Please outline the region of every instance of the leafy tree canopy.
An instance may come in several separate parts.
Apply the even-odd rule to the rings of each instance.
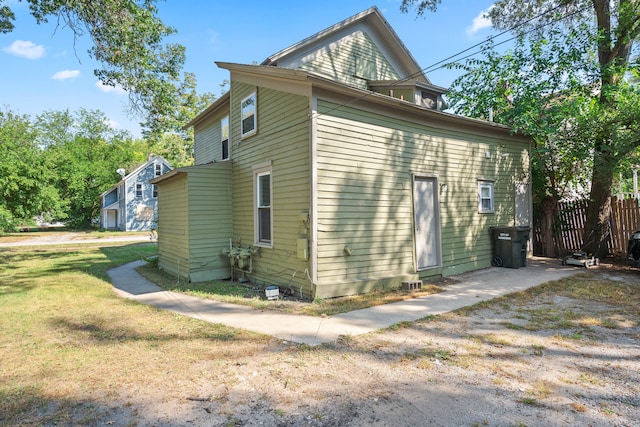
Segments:
[[[182,83],[174,87],[170,96],[172,100],[170,109],[164,103],[154,104],[145,121],[142,125],[145,137],[149,143],[151,151],[164,157],[175,167],[190,165],[193,163],[193,155],[194,143],[193,128],[186,130],[182,129],[183,126],[212,103],[217,97],[211,93],[198,94],[196,90],[197,81],[194,73],[185,73]]]
[[[59,197],[56,189],[50,183],[48,179],[50,175],[41,157],[41,150],[35,142],[36,130],[33,126],[28,116],[18,115],[10,110],[0,111],[0,229],[7,229],[26,221],[31,221],[33,217],[45,212],[57,216],[62,213],[58,205]]]
[[[516,130],[532,135],[538,146],[537,171],[543,174],[545,196],[558,197],[558,184],[576,175],[576,168],[591,165],[589,204],[584,239],[589,251],[598,255],[605,254],[613,177],[619,167],[635,153],[639,145],[640,115],[640,90],[630,77],[638,76],[640,70],[634,45],[640,34],[640,1],[633,0],[498,0],[488,12],[494,28],[516,32],[515,48],[501,55],[490,43],[483,48],[483,59],[472,59],[463,64],[456,64],[466,72],[454,85],[452,104],[457,111],[471,116],[487,118],[491,111],[497,121],[511,125]],[[418,14],[437,10],[440,0],[403,0],[401,8],[405,11],[414,6]]]
[[[121,87],[129,93],[131,112],[140,114],[150,111],[160,105],[171,106],[174,83],[179,80],[181,70],[185,60],[185,48],[179,44],[163,43],[164,38],[177,32],[171,27],[164,25],[157,15],[156,0],[25,0],[29,5],[32,16],[40,23],[53,19],[71,29],[76,38],[88,34],[94,45],[89,51],[90,56],[99,62],[103,68],[94,70],[95,75],[106,85]],[[7,33],[13,31],[15,16],[6,0],[0,0],[0,32]]]
[[[34,127],[39,131],[37,140],[43,151],[43,157],[47,168],[50,172],[51,183],[59,193],[66,221],[73,226],[86,226],[99,215],[100,203],[99,195],[120,180],[117,169],[123,167],[130,169],[147,159],[136,157],[133,141],[127,132],[115,130],[109,126],[106,116],[101,112],[82,109],[73,115],[68,111],[49,111],[37,116]]]

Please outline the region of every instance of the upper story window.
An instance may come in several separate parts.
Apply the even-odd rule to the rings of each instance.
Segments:
[[[494,213],[494,182],[490,181],[482,180],[478,180],[478,192],[479,200],[478,211],[481,213]]]
[[[135,190],[135,197],[138,198],[142,198],[143,194],[142,187],[142,183],[136,183]]]
[[[158,196],[158,188],[156,184],[153,184],[152,189],[152,194],[153,198],[157,198]]]
[[[222,119],[220,124],[221,126],[221,150],[222,148],[221,159],[224,160],[229,160],[229,117],[227,116]]]
[[[257,99],[256,92],[254,92],[245,98],[241,102],[241,136],[246,137],[255,134],[257,130],[257,119],[256,115]]]
[[[160,163],[155,163],[155,176],[161,176],[162,174],[162,164]]]

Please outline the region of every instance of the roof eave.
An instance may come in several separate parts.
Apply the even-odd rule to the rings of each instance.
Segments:
[[[512,134],[512,128],[502,124],[458,115],[424,107],[405,101],[386,95],[371,91],[364,90],[341,84],[319,76],[310,74],[309,77],[314,87],[352,97],[355,101],[351,105],[363,102],[371,102],[393,108],[398,111],[405,111],[409,113],[427,116],[433,118],[437,117],[438,123],[447,123],[459,126],[475,127],[490,131],[503,133],[507,132]],[[519,134],[515,134],[521,137],[526,137],[525,135]]]
[[[200,122],[205,119],[210,115],[214,113],[224,106],[224,104],[228,102],[230,98],[230,91],[228,91],[215,101],[195,117],[184,125],[182,126],[181,130],[186,130],[191,127],[194,126]]]

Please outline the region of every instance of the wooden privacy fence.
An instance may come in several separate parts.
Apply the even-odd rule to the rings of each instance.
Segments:
[[[588,201],[584,200],[558,203],[558,213],[554,220],[554,244],[557,254],[564,254],[584,248],[583,235]],[[631,198],[620,200],[612,196],[611,205],[611,217],[608,243],[609,251],[614,254],[626,254],[628,240],[633,232],[640,230],[640,205],[638,199]],[[541,246],[535,243],[541,243],[542,238],[540,227],[536,226],[533,231],[534,248]]]

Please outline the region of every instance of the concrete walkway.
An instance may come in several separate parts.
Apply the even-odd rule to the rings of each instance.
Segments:
[[[363,334],[406,321],[410,322],[429,316],[443,313],[539,285],[545,282],[571,276],[585,269],[561,266],[559,261],[542,258],[528,259],[528,267],[519,269],[498,268],[494,267],[453,277],[457,282],[445,286],[445,291],[441,293],[354,311],[325,318],[257,310],[250,307],[206,300],[162,289],[138,274],[134,269],[146,262],[137,261],[109,270],[108,274],[119,296],[190,317],[274,336],[288,341],[313,345],[335,341],[338,337]]]

